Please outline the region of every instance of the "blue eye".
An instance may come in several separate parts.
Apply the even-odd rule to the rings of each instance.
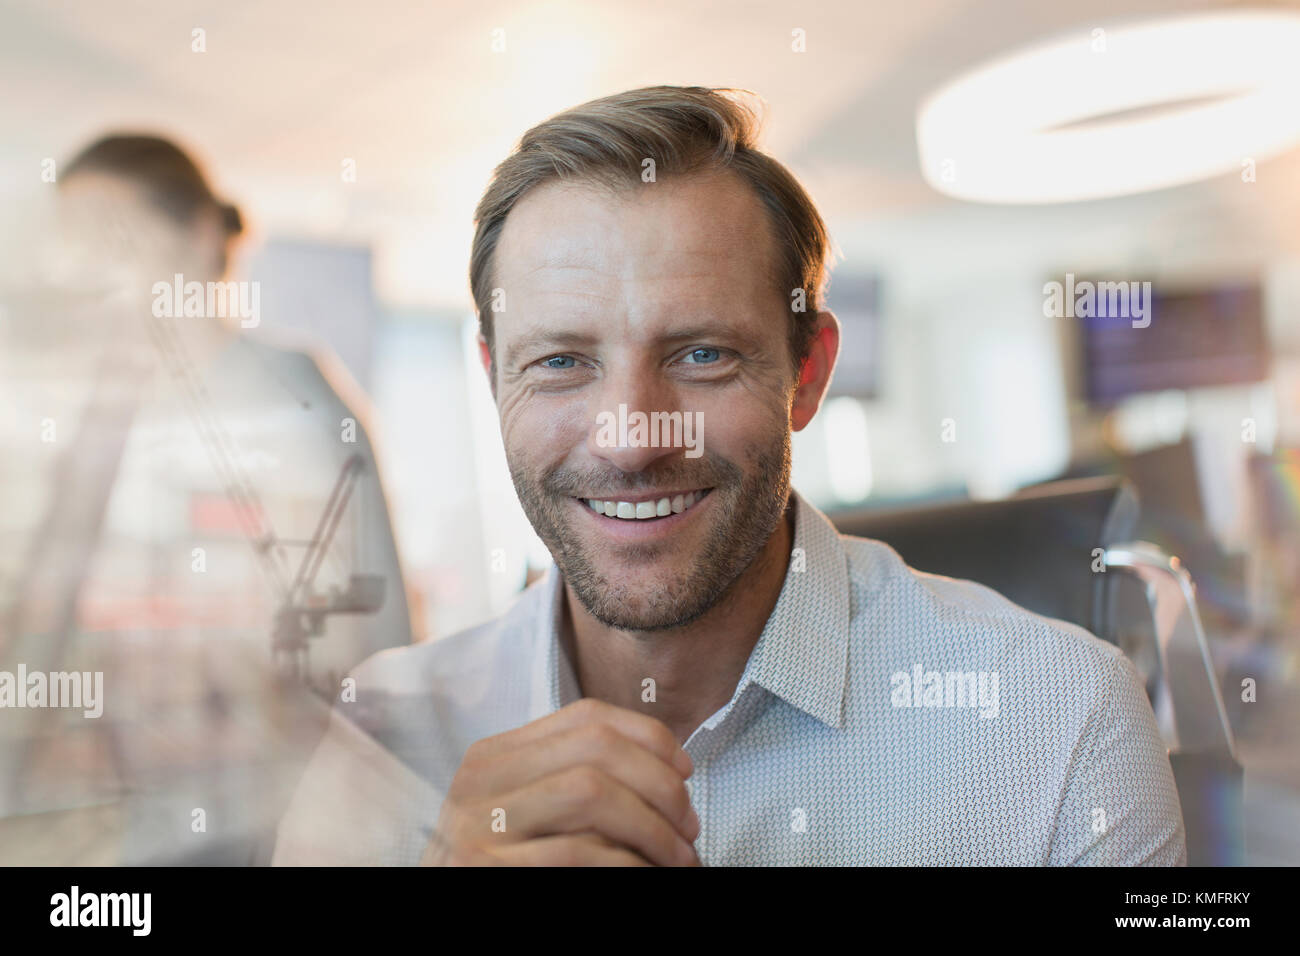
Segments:
[[[690,353],[692,364],[709,364],[718,361],[721,357],[720,350],[715,348],[697,348]]]
[[[573,357],[565,355],[557,355],[544,360],[542,364],[546,367],[554,369],[566,369],[574,367],[575,362]],[[558,363],[568,363],[566,364],[556,364]]]

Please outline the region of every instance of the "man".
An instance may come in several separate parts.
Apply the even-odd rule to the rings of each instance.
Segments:
[[[518,497],[557,566],[501,620],[431,644],[383,652],[368,660],[281,829],[278,862],[338,862],[340,846],[364,862],[558,864],[1183,864],[1184,827],[1167,757],[1135,669],[1117,650],[1075,627],[1028,613],[980,585],[913,572],[883,543],[838,536],[826,518],[790,489],[790,436],[815,416],[838,357],[838,320],[821,306],[828,242],[823,220],[791,174],[755,149],[755,117],[729,92],[659,86],[593,101],[539,124],[499,168],[479,206],[470,278],[482,325],[481,348]],[[686,444],[685,422],[704,438],[697,454]],[[399,759],[385,764],[371,738]],[[341,812],[340,787],[356,798]]]

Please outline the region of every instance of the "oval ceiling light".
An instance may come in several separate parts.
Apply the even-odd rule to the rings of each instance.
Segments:
[[[1189,16],[1097,29],[1082,28],[1075,36],[1035,46],[987,64],[941,88],[922,103],[917,113],[917,140],[923,177],[937,190],[962,199],[1000,203],[1051,203],[1125,195],[1201,180],[1274,156],[1300,142],[1300,16],[1287,13],[1241,11]]]

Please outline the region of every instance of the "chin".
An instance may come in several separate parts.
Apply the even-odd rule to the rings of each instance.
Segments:
[[[633,591],[595,584],[595,589],[574,587],[579,599],[590,613],[605,626],[627,631],[650,631],[681,627],[703,616],[715,603],[711,596],[700,593],[678,578],[678,587],[653,585],[638,573],[637,589]]]

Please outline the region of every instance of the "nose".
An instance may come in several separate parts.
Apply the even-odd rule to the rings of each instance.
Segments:
[[[675,390],[658,381],[650,371],[606,379],[594,408],[588,433],[587,448],[593,457],[628,473],[644,471],[658,462],[683,454],[683,449],[673,446],[670,435],[665,436],[654,413],[668,413],[681,410],[674,402]]]

